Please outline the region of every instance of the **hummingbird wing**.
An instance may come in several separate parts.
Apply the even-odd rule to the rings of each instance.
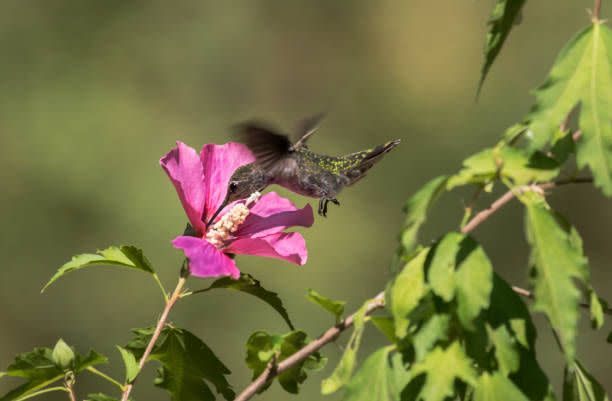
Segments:
[[[265,170],[269,170],[279,162],[286,158],[291,152],[292,145],[288,136],[283,134],[278,133],[273,129],[259,122],[252,121],[238,125],[236,131],[236,135],[242,143],[243,143],[252,151],[256,158],[257,163],[262,166]]]
[[[318,114],[311,116],[305,118],[299,121],[296,127],[296,137],[298,137],[297,141],[291,146],[291,150],[297,149],[301,147],[306,146],[306,142],[310,137],[318,128],[326,113],[318,113]]]

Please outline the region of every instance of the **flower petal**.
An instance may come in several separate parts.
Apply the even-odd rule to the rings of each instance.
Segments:
[[[201,221],[204,204],[205,195],[204,188],[204,177],[202,165],[200,158],[195,150],[181,142],[177,142],[177,146],[160,159],[160,164],[171,180],[177,192],[184,209],[192,226],[196,231],[203,232],[205,228],[205,224]]]
[[[172,242],[175,248],[183,250],[189,262],[189,269],[192,275],[199,277],[209,277],[230,276],[235,279],[239,279],[240,273],[233,260],[215,247],[207,241],[196,237],[184,236],[180,236],[175,238]]]
[[[257,237],[262,237],[271,234],[281,232],[288,227],[296,226],[309,227],[314,223],[314,216],[311,206],[308,204],[302,209],[297,208],[291,201],[278,195],[274,192],[270,192],[261,197],[250,210],[250,213],[235,234],[236,237],[242,237],[246,236]]]
[[[300,265],[304,265],[307,260],[307,253],[305,241],[300,233],[293,232],[289,233],[277,233],[268,235],[263,237],[251,238],[247,237],[239,238],[231,243],[225,250],[231,253],[263,256],[281,259]]]
[[[208,144],[203,147],[200,156],[204,174],[204,192],[206,197],[204,209],[208,219],[213,214],[222,203],[226,194],[229,181],[235,170],[244,165],[251,163],[255,161],[255,157],[245,145],[233,142],[230,142],[223,145]]]

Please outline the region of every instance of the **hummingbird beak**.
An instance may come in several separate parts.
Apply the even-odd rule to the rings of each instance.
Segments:
[[[204,215],[202,219],[206,226],[207,230],[214,220],[228,203],[230,194],[229,191],[228,191],[222,203],[218,208],[213,214],[211,218],[210,218],[207,223],[204,219]]]

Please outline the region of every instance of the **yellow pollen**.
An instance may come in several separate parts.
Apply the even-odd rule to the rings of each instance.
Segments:
[[[221,248],[246,219],[250,212],[249,207],[257,201],[261,195],[259,192],[255,192],[247,199],[245,203],[237,203],[215,223],[212,226],[206,233],[205,239],[218,248]]]

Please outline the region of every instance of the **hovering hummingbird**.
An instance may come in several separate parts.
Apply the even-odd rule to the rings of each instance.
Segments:
[[[307,141],[317,129],[324,115],[319,114],[312,117],[304,119],[299,123],[296,132],[297,139],[293,144],[288,135],[279,133],[265,125],[257,122],[248,122],[238,125],[236,135],[252,151],[256,158],[255,162],[241,167],[235,171],[230,180],[224,205],[234,200],[245,198],[254,192],[261,191],[271,184],[277,184],[298,194],[319,199],[318,214],[326,217],[329,202],[339,205],[336,195],[346,186],[350,186],[364,177],[367,171],[387,153],[400,143],[399,139],[394,140],[370,149],[341,156],[331,156],[315,153],[308,148]]]

